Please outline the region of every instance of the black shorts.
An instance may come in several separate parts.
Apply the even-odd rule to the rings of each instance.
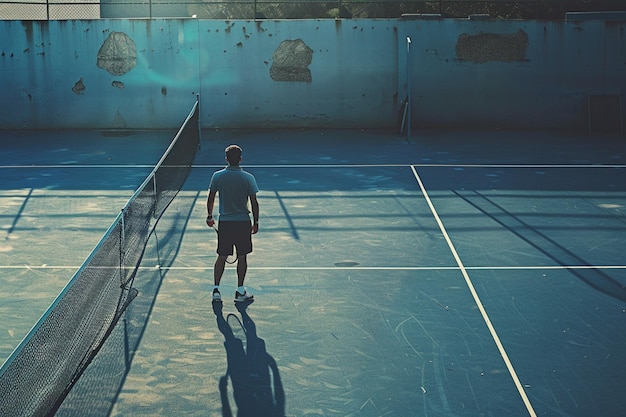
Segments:
[[[218,241],[217,254],[223,256],[233,255],[233,247],[235,247],[237,256],[246,255],[252,252],[251,221],[226,221],[222,222],[219,222]]]

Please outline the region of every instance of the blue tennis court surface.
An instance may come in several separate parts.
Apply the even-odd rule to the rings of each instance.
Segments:
[[[622,394],[626,376],[626,143],[621,137],[529,132],[415,132],[411,144],[387,131],[204,131],[202,145],[185,186],[156,227],[135,282],[139,294],[57,415],[132,416],[186,415],[197,416],[621,416],[626,403]],[[99,132],[59,133],[3,132],[0,152],[2,240],[0,244],[0,362],[7,358],[91,251],[137,185],[148,174],[172,136],[171,132],[138,132],[125,137],[102,136]],[[233,142],[243,147],[243,167],[255,175],[260,187],[260,233],[255,236],[246,285],[255,295],[255,303],[238,309],[232,301],[236,270],[229,266],[222,281],[223,305],[213,305],[210,296],[216,237],[204,222],[206,190],[212,172],[224,165],[223,149]]]

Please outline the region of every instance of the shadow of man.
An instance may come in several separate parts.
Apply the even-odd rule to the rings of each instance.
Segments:
[[[257,336],[255,324],[248,314],[246,310],[252,301],[244,303],[237,303],[237,309],[241,315],[242,321],[234,314],[229,314],[225,320],[222,310],[222,302],[213,302],[213,309],[216,316],[218,328],[225,338],[224,344],[227,356],[227,370],[225,375],[220,378],[219,386],[223,417],[233,417],[228,395],[228,380],[230,376],[238,417],[285,417],[285,397],[281,379],[275,360],[266,351],[265,341]],[[244,333],[246,340],[245,348],[242,340],[234,334]]]

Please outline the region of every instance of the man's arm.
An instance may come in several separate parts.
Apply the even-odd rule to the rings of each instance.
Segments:
[[[210,190],[208,195],[207,202],[207,217],[206,222],[209,227],[212,227],[215,223],[215,222],[212,215],[214,207],[216,192],[217,191],[212,191]]]
[[[259,206],[256,194],[252,194],[254,195],[250,195],[250,200],[252,212],[253,220],[253,224],[251,233],[255,235],[258,231],[259,211]]]

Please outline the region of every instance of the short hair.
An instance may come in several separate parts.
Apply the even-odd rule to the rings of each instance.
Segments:
[[[239,146],[235,145],[229,145],[225,150],[226,158],[230,163],[234,162],[235,163],[240,161],[242,153],[242,149]]]

